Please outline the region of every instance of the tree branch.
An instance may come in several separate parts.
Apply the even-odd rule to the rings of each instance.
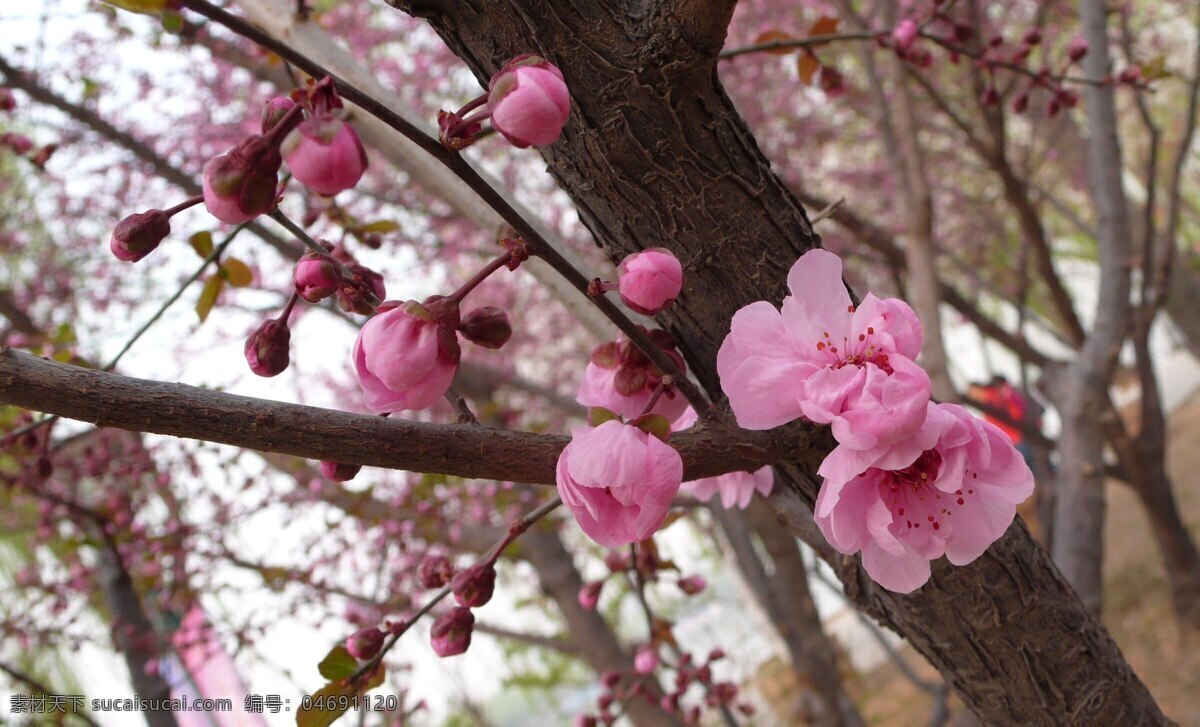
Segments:
[[[207,390],[182,384],[150,381],[95,371],[39,358],[12,348],[0,347],[0,402],[104,426],[216,442],[255,450],[369,466],[546,485],[554,484],[557,458],[570,437],[467,426],[420,423],[270,401]],[[684,456],[686,480],[734,471],[752,470],[820,441],[820,429],[791,427],[776,435],[713,427],[678,435],[671,442]]]
[[[672,18],[686,40],[701,52],[715,57],[724,44],[728,27],[738,0],[675,0],[670,12]]]

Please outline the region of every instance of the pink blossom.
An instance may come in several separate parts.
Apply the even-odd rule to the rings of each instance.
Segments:
[[[719,493],[723,508],[729,509],[735,506],[744,510],[749,504],[755,491],[764,496],[769,495],[774,486],[774,474],[771,466],[766,466],[754,472],[731,472],[720,476],[710,477],[683,483],[681,490],[704,502],[711,500],[714,495]]]
[[[312,190],[322,195],[331,197],[356,185],[367,167],[367,157],[359,136],[349,124],[335,117],[329,116],[309,118],[301,123],[286,136],[281,146],[282,155],[296,179]]]
[[[511,59],[489,82],[488,105],[493,125],[510,143],[519,148],[535,145],[547,145],[557,140],[569,114],[570,106],[569,94],[561,72],[557,67],[537,56],[527,55]]]
[[[911,19],[905,19],[899,23],[893,31],[892,36],[894,42],[897,48],[903,51],[907,51],[912,47],[918,36],[918,25]]]
[[[676,582],[677,587],[687,595],[695,595],[706,589],[707,585],[707,581],[703,576],[697,575],[693,575],[687,577],[681,578]]]
[[[602,546],[616,547],[644,540],[661,527],[682,480],[683,464],[678,452],[657,438],[631,425],[610,419],[596,428],[577,428],[558,460],[556,472],[557,489],[563,501],[572,512],[584,533]]]
[[[634,664],[636,672],[643,675],[650,674],[657,668],[659,661],[659,657],[657,651],[654,646],[649,643],[638,648],[636,652]]]
[[[858,449],[882,448],[908,436],[924,419],[932,388],[927,374],[913,362],[923,341],[920,323],[908,305],[897,299],[881,300],[870,294],[855,308],[841,280],[842,265],[839,257],[823,250],[812,250],[801,257],[789,272],[788,283],[792,294],[784,298],[781,312],[768,302],[755,302],[739,310],[732,319],[731,330],[717,354],[718,373],[739,425],[747,429],[769,429],[801,417],[820,423],[830,423],[839,444]]]
[[[645,315],[654,315],[666,308],[680,293],[683,280],[682,266],[679,261],[670,251],[663,248],[653,248],[627,256],[618,266],[620,298],[632,309]]]
[[[391,301],[379,306],[379,313],[365,323],[354,345],[353,356],[355,371],[368,408],[379,413],[428,408],[440,399],[448,389],[457,369],[460,352],[452,329],[448,334],[427,309],[413,300],[403,304]]]
[[[955,405],[930,403],[925,422],[908,437],[866,459],[861,452],[839,445],[823,462],[818,473],[825,478],[815,506],[815,522],[835,549],[849,555],[862,550],[863,564],[869,575],[884,588],[903,593],[911,592],[929,580],[931,561],[944,555],[955,565],[969,564],[1006,531],[1015,516],[1015,507],[1033,492],[1034,477],[1004,432]]]
[[[335,482],[345,482],[351,480],[358,474],[361,469],[361,465],[346,464],[332,461],[320,461],[319,468],[322,474],[325,478]]]
[[[662,374],[639,349],[626,339],[620,338],[615,341],[602,344],[594,349],[587,365],[576,400],[584,406],[606,408],[629,420],[641,415],[662,378]],[[670,423],[680,419],[690,408],[687,401],[674,386],[666,388],[649,413],[663,415]],[[654,330],[648,334],[676,363],[682,372],[687,366],[674,349],[674,339],[666,331]]]

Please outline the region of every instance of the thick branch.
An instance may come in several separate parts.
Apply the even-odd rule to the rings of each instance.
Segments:
[[[465,426],[420,423],[270,401],[206,390],[182,384],[149,381],[91,370],[42,359],[15,349],[0,346],[0,402],[105,426],[222,443],[256,450],[370,466],[537,484],[554,484],[556,459],[570,437]],[[684,457],[687,480],[738,470],[754,470],[784,454],[768,435],[721,429],[700,430],[671,439]],[[787,448],[812,444],[787,434]]]

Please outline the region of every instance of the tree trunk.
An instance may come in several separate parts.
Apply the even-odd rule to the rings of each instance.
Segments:
[[[724,38],[712,31],[714,14],[729,19],[732,1],[571,3],[534,0],[390,0],[398,8],[425,17],[484,84],[507,58],[536,51],[560,66],[572,95],[573,110],[560,141],[541,150],[558,182],[573,199],[585,224],[614,261],[641,248],[663,246],[677,253],[686,267],[685,285],[677,305],[658,319],[673,332],[692,372],[713,397],[720,396],[714,357],[735,310],[755,300],[782,301],[788,269],[799,255],[819,243],[798,202],[774,173],[717,80],[715,56]],[[903,635],[934,664],[984,722],[999,724],[1154,724],[1167,722],[1099,622],[1087,613],[1018,520],[986,554],[967,568],[935,562],[930,583],[907,597],[880,590],[870,583],[854,558],[832,558],[853,600]],[[789,526],[803,531],[818,489],[812,473],[829,443],[817,449],[803,447],[779,467],[785,474],[770,501]]]
[[[1060,439],[1061,474],[1056,495],[1054,559],[1088,608],[1098,615],[1102,598],[1103,521],[1105,512],[1102,410],[1130,318],[1130,259],[1131,229],[1127,201],[1122,184],[1122,163],[1112,86],[1092,84],[1085,87],[1088,127],[1088,182],[1096,220],[1100,286],[1093,327],[1075,359],[1059,382],[1063,430]],[[1080,6],[1081,25],[1090,49],[1084,59],[1084,70],[1088,78],[1099,79],[1110,72],[1105,0],[1082,0]]]
[[[783,641],[802,691],[795,699],[804,724],[855,727],[864,723],[842,686],[834,646],[825,633],[808,587],[807,576],[794,536],[779,527],[766,504],[756,499],[748,512],[715,508],[713,512],[734,554],[739,568],[749,582],[752,593]],[[768,573],[754,546],[752,532],[758,535],[774,563],[773,575]],[[789,558],[788,545],[795,554]]]
[[[113,645],[122,654],[128,669],[134,694],[139,698],[153,700],[168,700],[170,696],[169,684],[156,672],[147,672],[147,665],[157,659],[159,655],[154,627],[142,606],[129,574],[114,546],[109,544],[102,548],[100,574],[105,600],[111,612]],[[173,711],[162,711],[146,711],[142,713],[149,727],[177,727]]]

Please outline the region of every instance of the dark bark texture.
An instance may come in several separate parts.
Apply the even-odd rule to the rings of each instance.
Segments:
[[[584,221],[612,260],[646,247],[661,246],[674,250],[686,267],[686,283],[678,304],[658,319],[676,335],[690,368],[710,393],[719,396],[714,357],[735,310],[757,299],[782,300],[787,270],[799,255],[819,242],[797,200],[774,173],[718,82],[712,48],[694,45],[673,19],[671,4],[640,2],[595,3],[540,0],[468,0],[433,3],[390,0],[395,7],[425,18],[484,83],[508,57],[536,51],[561,67],[572,94],[573,111],[561,140],[542,151],[554,176],[574,200]],[[935,665],[984,724],[1153,724],[1167,722],[1097,619],[1088,614],[1019,520],[982,558],[964,569],[936,563],[930,583],[910,596],[899,596],[873,587],[852,558],[834,560],[854,601],[908,638]],[[811,474],[820,458],[811,454],[782,464],[784,495],[771,499],[789,525],[803,530],[795,500],[813,503],[818,484]]]

